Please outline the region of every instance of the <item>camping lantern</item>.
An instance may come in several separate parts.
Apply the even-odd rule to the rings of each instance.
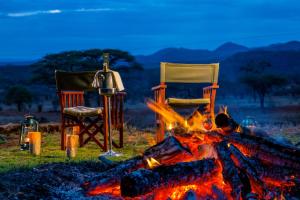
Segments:
[[[25,114],[24,119],[21,123],[21,129],[19,141],[21,151],[22,150],[29,150],[29,141],[30,139],[28,133],[31,132],[37,132],[38,130],[39,123],[38,122],[35,118],[34,116],[30,115],[26,115]]]

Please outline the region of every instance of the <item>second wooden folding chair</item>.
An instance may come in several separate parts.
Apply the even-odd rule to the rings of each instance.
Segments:
[[[100,97],[99,100],[103,106],[99,107],[85,107],[84,94],[86,92],[96,90],[91,86],[96,71],[78,72],[68,72],[56,70],[55,74],[57,90],[61,111],[61,149],[64,150],[66,146],[66,128],[70,127],[79,126],[79,143],[81,147],[88,143],[89,141],[93,141],[106,152],[108,149],[108,142],[107,97]],[[123,104],[125,93],[119,91],[116,95],[112,96],[112,127],[118,132],[118,142],[113,141],[113,145],[119,148],[123,147],[123,120],[124,116],[123,111]]]

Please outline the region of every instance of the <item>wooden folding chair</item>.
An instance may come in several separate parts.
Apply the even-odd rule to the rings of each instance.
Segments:
[[[79,143],[81,148],[90,141],[93,141],[106,152],[108,148],[108,109],[107,97],[103,96],[99,99],[103,106],[95,108],[84,106],[84,92],[91,91],[96,91],[96,89],[92,87],[92,83],[96,71],[76,72],[68,72],[56,70],[55,73],[57,92],[59,99],[61,111],[61,148],[63,151],[66,147],[66,137],[65,128],[70,127],[79,126]],[[123,147],[123,125],[124,119],[123,108],[123,104],[125,93],[122,91],[111,97],[112,103],[112,128],[117,130],[119,137],[119,142],[113,141],[113,145],[118,148]],[[95,137],[100,133],[104,137]]]
[[[153,87],[151,91],[154,91],[154,98],[156,102],[174,107],[187,107],[205,105],[212,118],[214,117],[214,109],[216,93],[216,89],[219,88],[218,84],[219,63],[207,64],[185,64],[173,63],[161,62],[160,69],[160,85]],[[166,98],[166,90],[167,86],[166,83],[209,83],[213,85],[203,88],[203,98],[192,99],[170,98]],[[165,123],[162,117],[156,114],[157,133],[157,142],[161,141],[164,137],[165,127]]]

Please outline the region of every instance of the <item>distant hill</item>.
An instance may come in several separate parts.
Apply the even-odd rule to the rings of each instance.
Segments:
[[[168,48],[162,49],[150,55],[146,56],[142,55],[143,56],[136,56],[136,60],[140,63],[146,68],[158,67],[160,62],[171,62],[194,63],[202,63],[209,62],[213,60],[219,60],[234,54],[238,52],[243,52],[248,50],[248,48],[244,46],[230,42],[228,42],[223,44],[216,49],[212,51],[203,49],[197,49],[175,48]]]
[[[273,51],[300,51],[300,42],[298,41],[290,41],[290,42],[274,44],[264,47],[258,48],[259,49]]]
[[[202,49],[197,49],[175,48],[168,48],[160,50],[152,54],[145,56],[146,55],[140,56],[136,56],[137,61],[142,64],[145,68],[149,68],[158,67],[160,62],[171,62],[194,63],[199,63],[220,62],[224,61],[228,58],[238,53],[246,53],[240,55],[247,55],[247,52],[251,52],[251,55],[255,54],[255,52],[259,53],[261,51],[300,51],[300,42],[296,41],[289,41],[291,42],[274,44],[268,46],[262,47],[250,48],[237,44],[230,42],[225,43],[220,46],[213,51]]]
[[[2,59],[4,60],[0,60],[0,67],[11,66],[26,66],[34,63],[35,61],[36,63],[36,60],[20,61],[12,60],[8,60]]]
[[[160,50],[150,55],[146,56],[136,56],[136,58],[137,62],[141,63],[145,68],[152,67],[157,67],[157,63],[167,61],[170,62],[185,62],[189,63],[208,60],[212,58],[211,52],[208,50],[195,49],[177,48],[166,48],[161,50]]]
[[[244,52],[249,50],[249,48],[241,45],[230,42],[228,42],[223,44],[217,48],[212,52],[215,56],[217,58],[224,58],[232,55],[239,52]]]
[[[287,50],[283,51],[257,49],[245,52],[237,53],[223,60],[220,64],[220,73],[222,76],[232,80],[236,79],[241,67],[251,61],[266,61],[270,63],[272,67],[272,71],[283,74],[300,74],[300,51]]]

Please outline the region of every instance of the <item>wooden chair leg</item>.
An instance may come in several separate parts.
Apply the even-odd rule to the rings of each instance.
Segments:
[[[63,120],[61,127],[61,150],[65,150],[66,146],[66,141],[65,126],[64,122]]]
[[[159,115],[157,124],[156,139],[157,143],[161,142],[164,138],[165,130],[165,124],[160,116]]]
[[[119,144],[120,142],[119,147],[122,148],[123,148],[123,124],[122,124],[119,130]]]
[[[210,109],[211,116],[210,114],[212,122],[214,123],[215,121],[215,110],[214,109],[216,108],[212,107]]]
[[[124,132],[123,133],[124,129],[124,116],[123,105],[123,101],[122,96],[119,100],[120,105],[119,110],[120,108],[119,113],[120,116],[119,121],[119,134],[120,148],[123,148],[123,140],[124,134],[123,136]]]
[[[104,131],[104,147],[103,149],[105,152],[108,151],[108,127],[109,129],[108,124],[108,100],[106,96],[104,96],[103,99],[103,108],[104,106],[103,115]]]
[[[80,125],[79,128],[80,126],[79,137],[79,146],[82,147],[84,142],[84,140],[83,135],[85,135],[81,132],[85,129],[84,128],[81,123]]]

